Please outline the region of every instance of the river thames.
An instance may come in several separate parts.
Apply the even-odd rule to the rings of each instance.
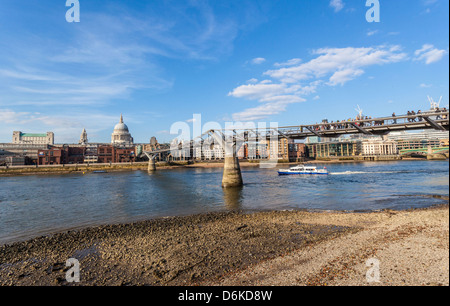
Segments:
[[[178,216],[210,212],[234,210],[254,211],[267,210],[293,210],[298,209],[317,210],[369,211],[385,209],[399,210],[426,207],[447,202],[431,196],[436,195],[449,196],[449,161],[399,161],[394,162],[348,163],[326,165],[331,175],[326,176],[277,176],[277,168],[288,168],[281,165],[274,169],[242,168],[244,187],[237,189],[221,189],[222,168],[190,168],[159,170],[150,174],[144,171],[131,171],[127,172],[21,176],[0,178],[0,245],[28,239],[61,231],[105,224],[125,223],[167,216]]]

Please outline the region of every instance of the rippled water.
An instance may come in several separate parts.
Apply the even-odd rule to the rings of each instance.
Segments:
[[[398,161],[400,162],[354,163],[332,164],[326,166],[332,175],[326,176],[278,176],[275,169],[243,168],[242,173],[245,185],[242,189],[225,190],[221,188],[222,168],[161,170],[151,174],[141,171],[113,173],[8,177],[0,177],[0,244],[16,241],[64,230],[102,224],[127,222],[166,216],[184,215],[207,212],[242,209],[246,210],[289,209],[346,210],[366,211],[389,208],[394,209],[404,209],[428,206],[445,202],[425,195],[449,195],[449,161]],[[288,167],[280,165],[279,169]]]

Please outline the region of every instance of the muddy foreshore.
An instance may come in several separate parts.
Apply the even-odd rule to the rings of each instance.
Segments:
[[[349,257],[326,259],[322,264],[320,257],[342,248],[347,251],[359,243],[361,238],[368,244],[360,255],[355,257],[355,264],[365,260],[368,255],[373,256],[381,246],[370,244],[371,239],[357,237],[363,233],[374,231],[389,241],[394,242],[428,230],[439,236],[438,257],[446,256],[447,276],[432,282],[448,284],[448,205],[428,209],[397,212],[387,211],[367,213],[318,212],[290,211],[209,213],[200,215],[164,218],[128,224],[122,224],[94,227],[36,238],[28,241],[0,246],[0,285],[40,286],[69,285],[92,286],[148,285],[161,286],[228,284],[241,285],[253,278],[246,276],[238,276],[242,273],[256,273],[259,267],[277,262],[284,274],[294,267],[312,268],[318,264],[325,270],[330,263],[337,267],[339,262],[345,262]],[[319,269],[301,273],[306,278],[299,278],[297,272],[287,277],[292,285],[321,285],[329,283],[330,275],[337,274],[332,279],[337,280],[345,269],[339,268],[326,273]],[[70,258],[78,259],[80,266],[80,283],[68,283],[66,279],[66,261]],[[295,263],[283,261],[304,252],[313,252],[325,247],[315,258],[295,259]],[[388,235],[377,231],[386,229],[391,222],[395,232]],[[343,244],[344,239],[357,239],[349,247]],[[255,280],[262,281],[270,278],[260,274]],[[279,285],[281,281],[272,281],[268,285]],[[431,254],[423,253],[425,262]],[[421,282],[428,283],[426,274]],[[278,269],[271,276],[280,274]],[[406,219],[407,229],[402,227]],[[417,227],[422,230],[410,230]],[[413,243],[409,248],[415,248]]]

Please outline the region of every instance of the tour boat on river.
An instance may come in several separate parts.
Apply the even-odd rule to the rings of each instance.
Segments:
[[[279,175],[328,175],[328,171],[325,167],[322,169],[317,169],[317,168],[313,166],[297,165],[299,166],[292,167],[289,169],[280,169],[278,172]]]

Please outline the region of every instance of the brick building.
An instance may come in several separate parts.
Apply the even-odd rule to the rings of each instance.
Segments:
[[[303,143],[289,143],[288,146],[288,151],[289,161],[292,162],[303,162],[307,156],[307,148],[305,144]]]
[[[85,147],[72,147],[65,145],[61,147],[53,147],[49,149],[45,150],[38,150],[38,165],[51,165],[84,163]]]
[[[135,161],[136,157],[135,147],[120,148],[109,145],[98,145],[98,163],[114,163],[131,162]]]
[[[73,145],[73,146],[66,145],[60,146],[55,146],[45,150],[38,150],[38,164],[41,165],[76,164],[91,163],[111,163],[134,162],[136,157],[135,147],[120,148],[107,144],[101,144],[95,145],[91,144],[86,146]]]

